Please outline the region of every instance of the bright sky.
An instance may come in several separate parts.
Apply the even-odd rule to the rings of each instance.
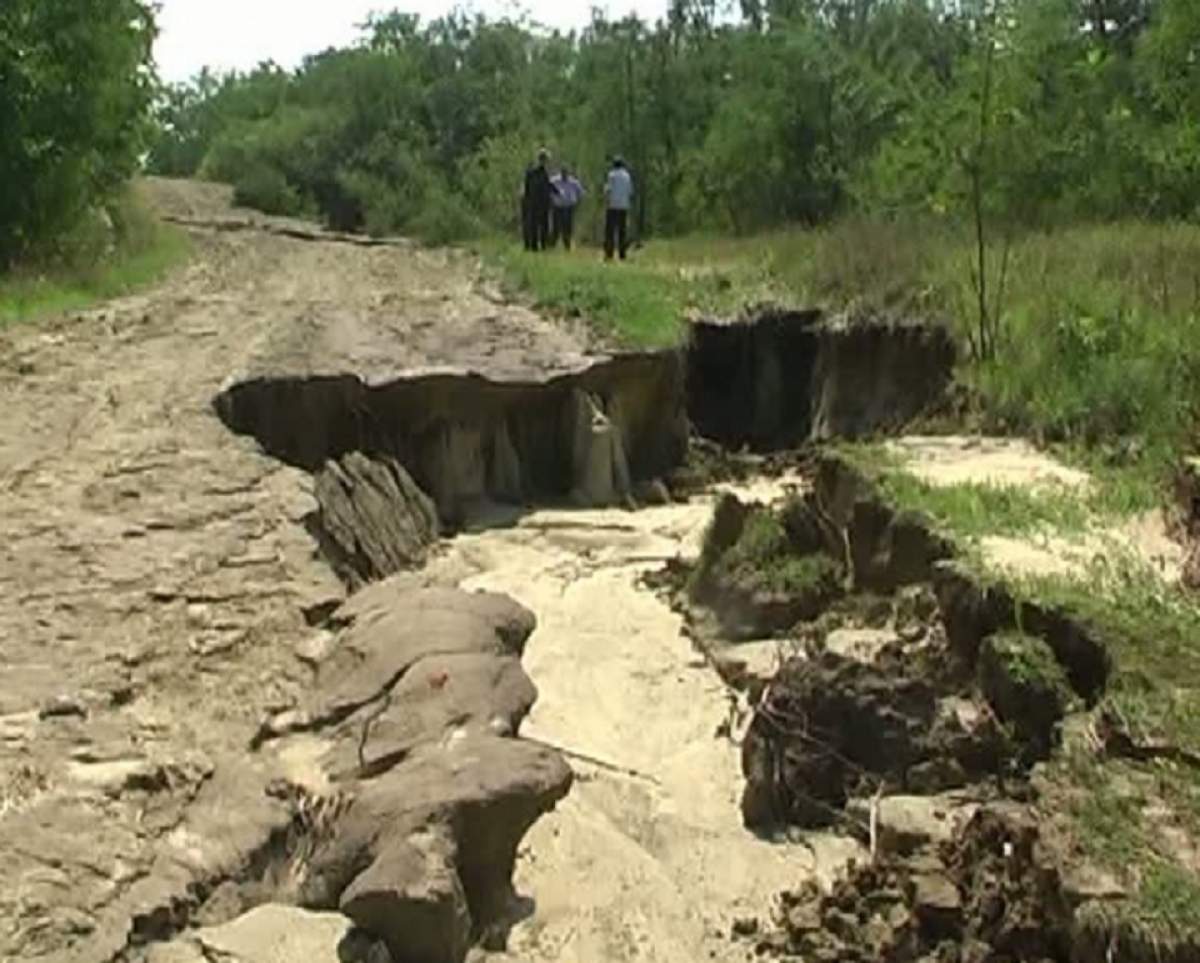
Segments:
[[[297,66],[305,55],[353,42],[360,34],[356,26],[363,23],[371,12],[397,8],[420,15],[423,21],[440,16],[457,7],[493,17],[527,11],[537,22],[564,29],[587,25],[592,6],[618,17],[636,10],[645,18],[654,19],[666,8],[666,0],[527,0],[476,0],[466,4],[448,0],[403,0],[391,4],[386,0],[159,0],[161,7],[156,57],[162,77],[170,82],[190,79],[203,65],[219,71],[251,68],[270,58],[285,67]]]

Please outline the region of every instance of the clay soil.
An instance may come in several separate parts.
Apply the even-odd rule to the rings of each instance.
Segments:
[[[369,379],[420,366],[543,372],[569,365],[587,349],[586,336],[505,302],[484,283],[468,255],[426,251],[403,242],[370,248],[342,239],[290,237],[275,223],[230,210],[226,191],[209,185],[155,181],[144,188],[162,213],[187,220],[196,252],[190,264],[153,290],[80,314],[0,333],[0,589],[6,601],[0,609],[0,862],[0,960],[108,960],[123,949],[135,914],[160,903],[185,862],[220,861],[226,840],[190,837],[188,815],[195,802],[219,787],[226,760],[245,758],[247,736],[268,712],[294,703],[308,673],[293,651],[345,594],[301,523],[314,506],[310,477],[262,455],[252,440],[233,436],[219,422],[210,404],[226,379],[262,372],[355,371]],[[224,786],[226,810],[238,813],[237,786]]]

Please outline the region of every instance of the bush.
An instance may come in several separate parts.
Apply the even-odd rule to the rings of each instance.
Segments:
[[[428,243],[437,245],[463,241],[478,235],[482,229],[480,221],[464,197],[440,188],[429,191],[424,199],[419,213],[409,222],[408,229],[413,235]]]
[[[109,0],[101,5],[87,0],[5,0],[0,6],[0,185],[0,270],[25,256],[76,257],[80,250],[64,250],[59,237],[75,230],[85,235],[83,249],[93,245],[99,212],[136,169],[144,138],[146,117],[152,95],[151,48],[154,30],[152,10],[140,0]]]
[[[282,172],[264,163],[255,163],[234,182],[234,203],[238,205],[253,208],[267,214],[293,216],[303,213],[305,206],[297,190],[290,184]]]

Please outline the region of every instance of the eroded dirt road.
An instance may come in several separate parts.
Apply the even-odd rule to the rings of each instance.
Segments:
[[[0,961],[141,959],[134,946],[171,937],[180,927],[228,920],[218,891],[182,907],[199,866],[219,880],[270,821],[246,743],[266,715],[296,704],[312,676],[301,659],[320,619],[346,596],[303,525],[315,507],[310,476],[263,455],[252,440],[231,435],[212,412],[212,400],[226,381],[261,374],[355,373],[369,380],[432,367],[543,374],[576,366],[588,347],[586,336],[491,295],[470,258],[397,244],[377,247],[285,236],[281,225],[230,211],[223,191],[209,186],[158,182],[148,187],[159,209],[192,222],[193,262],[156,289],[86,314],[0,335],[0,584],[6,603],[0,611],[0,861]],[[747,948],[728,939],[733,918],[764,915],[776,892],[837,869],[854,845],[833,840],[791,845],[762,842],[741,827],[739,748],[715,729],[729,715],[729,693],[683,635],[681,621],[638,577],[670,557],[695,551],[711,506],[701,500],[643,511],[543,511],[450,541],[419,580],[508,592],[539,616],[524,664],[541,691],[526,734],[570,750],[578,784],[559,810],[536,825],[519,854],[516,887],[524,901],[507,959],[584,962],[743,959]]]
[[[572,751],[578,779],[568,798],[533,827],[519,856],[515,885],[532,903],[510,937],[512,960],[590,963],[747,960],[748,944],[730,939],[736,918],[767,918],[777,894],[814,875],[827,881],[859,849],[852,840],[815,834],[802,845],[760,840],[743,828],[740,807],[742,779],[739,747],[715,731],[730,715],[730,692],[684,634],[682,619],[639,578],[677,556],[696,557],[714,502],[695,498],[691,503],[639,510],[537,511],[512,526],[457,537],[428,571],[464,585],[512,594],[538,613],[539,625],[528,644],[523,664],[539,687],[539,699],[522,732]],[[764,499],[781,493],[777,485],[760,485],[751,495]]]
[[[301,523],[313,506],[309,477],[262,455],[251,440],[232,436],[214,416],[210,403],[225,379],[259,371],[354,370],[367,377],[419,366],[544,369],[567,363],[584,349],[583,337],[487,295],[469,258],[405,246],[373,247],[289,238],[257,229],[194,230],[193,262],[155,289],[88,313],[0,334],[0,660],[0,862],[0,960],[107,960],[126,945],[131,919],[162,902],[189,863],[229,860],[232,843],[222,813],[239,809],[238,786],[223,783],[224,759],[244,757],[247,735],[267,711],[292,702],[307,673],[292,651],[311,632],[307,620],[328,611],[344,594]],[[148,186],[161,210],[191,218],[229,217],[224,192],[206,185],[159,183]],[[139,924],[150,934],[171,924],[157,917]],[[209,814],[204,833],[192,815],[201,808]]]

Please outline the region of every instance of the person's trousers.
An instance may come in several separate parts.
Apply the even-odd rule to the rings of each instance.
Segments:
[[[548,249],[550,238],[550,206],[531,205],[529,214],[530,222],[527,230],[529,239],[528,248],[537,251]]]
[[[625,260],[628,247],[628,209],[607,209],[605,228],[605,259],[612,259],[615,249],[619,254],[620,259]]]
[[[552,221],[550,241],[550,246],[553,247],[561,240],[565,249],[570,250],[572,242],[573,234],[574,207],[554,207],[552,213]]]
[[[527,199],[523,199],[521,207],[521,221],[524,247],[526,251],[534,250],[534,224],[532,214],[531,205]]]

